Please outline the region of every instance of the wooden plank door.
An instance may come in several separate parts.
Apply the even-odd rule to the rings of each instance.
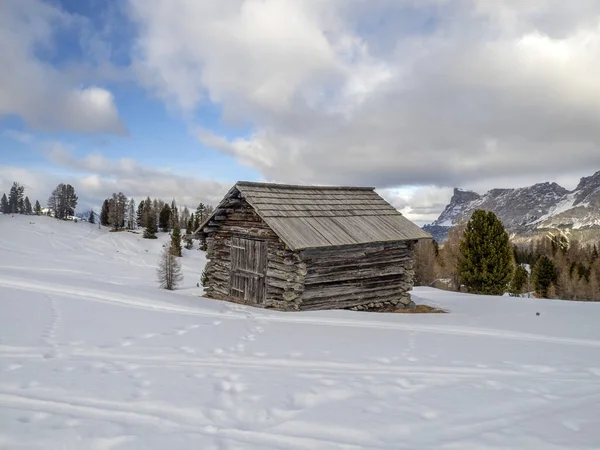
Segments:
[[[234,298],[238,298],[251,303],[261,304],[264,302],[267,264],[267,243],[263,241],[249,239],[233,236],[231,246],[231,267],[230,290],[230,296]]]

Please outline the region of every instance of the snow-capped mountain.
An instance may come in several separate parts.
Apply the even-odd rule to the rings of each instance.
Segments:
[[[437,220],[425,228],[441,239],[447,230],[462,220],[468,220],[475,210],[482,209],[493,211],[502,221],[507,229],[515,233],[528,232],[545,229],[560,228],[582,229],[600,226],[600,171],[591,176],[582,178],[575,190],[569,191],[556,183],[541,183],[528,187],[513,189],[493,189],[482,195],[469,191],[455,189],[451,200]]]

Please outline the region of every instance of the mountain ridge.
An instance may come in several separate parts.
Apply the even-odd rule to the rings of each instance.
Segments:
[[[590,176],[581,178],[576,188],[570,191],[555,182],[545,182],[526,187],[502,189],[492,189],[483,194],[468,190],[456,188],[449,203],[435,222],[422,228],[429,232],[438,240],[444,240],[447,231],[461,221],[467,221],[476,209],[492,210],[500,219],[508,230],[514,234],[531,234],[536,231],[559,228],[564,229],[580,229],[600,227],[600,170]]]

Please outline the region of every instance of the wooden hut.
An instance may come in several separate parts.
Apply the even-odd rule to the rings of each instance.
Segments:
[[[208,297],[281,310],[354,309],[358,310],[399,308],[411,304],[409,292],[413,283],[414,247],[417,240],[431,237],[379,196],[373,188],[296,186],[265,183],[237,182],[196,233],[197,238],[206,240],[207,258],[204,287]]]

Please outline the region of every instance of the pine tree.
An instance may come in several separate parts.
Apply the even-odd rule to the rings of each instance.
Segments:
[[[196,210],[195,215],[198,222],[198,223],[202,223],[204,219],[205,210],[205,206],[203,203],[199,203],[199,204]]]
[[[155,214],[153,210],[153,203],[148,197],[144,204],[144,213],[146,225],[144,232],[143,237],[147,239],[157,239],[156,233],[157,231],[157,224],[155,218]]]
[[[8,200],[10,211],[10,213],[14,214],[19,213],[24,213],[24,202],[23,198],[24,192],[24,187],[18,183],[14,182],[10,190]]]
[[[195,230],[193,229],[194,219],[193,215],[191,215],[188,219],[186,226],[186,235],[191,235]]]
[[[90,212],[89,216],[88,221],[90,224],[94,224],[96,223],[95,218],[95,214],[93,210],[93,208]]]
[[[171,253],[175,256],[181,257],[182,256],[181,233],[179,226],[176,226],[173,230],[171,236]]]
[[[159,214],[159,228],[166,232],[170,230],[171,228],[172,221],[171,219],[172,213],[171,209],[168,204],[164,204]]]
[[[0,211],[5,214],[7,214],[11,212],[8,200],[6,194],[4,193],[1,199],[0,204]]]
[[[34,213],[39,216],[40,215],[42,214],[42,210],[41,206],[39,202],[39,200],[36,200],[34,208]]]
[[[512,278],[509,291],[512,296],[517,296],[521,294],[528,281],[529,275],[527,271],[521,264],[516,266],[515,271]]]
[[[591,256],[592,262],[594,262],[599,256],[598,249],[596,244],[594,244]]]
[[[558,273],[555,264],[547,256],[543,255],[538,258],[538,259],[532,271],[532,279],[535,292],[542,298],[548,298],[551,286],[556,286],[558,283]]]
[[[179,215],[177,206],[175,200],[173,199],[171,204],[170,211],[170,228],[173,229],[176,227],[179,227],[180,223],[179,222]]]
[[[156,232],[157,232],[156,225],[156,224],[154,220],[148,220],[148,223],[144,231],[143,237],[147,239],[157,239]]]
[[[512,275],[512,250],[508,236],[501,222],[492,211],[476,210],[468,223],[460,245],[462,259],[459,266],[460,279],[470,293],[489,295],[500,295],[505,292]]]
[[[24,204],[24,213],[27,214],[31,214],[33,213],[33,209],[30,201],[28,197],[25,197]]]
[[[109,224],[109,199],[105,199],[101,208],[100,217],[100,224],[104,226],[108,226]]]
[[[78,200],[74,187],[69,184],[63,184],[61,183],[53,190],[48,200],[48,208],[54,212],[54,216],[59,219],[66,219],[70,216],[74,215]]]
[[[183,276],[180,264],[178,260],[173,254],[170,248],[165,247],[160,255],[159,264],[157,271],[157,275],[160,287],[161,289],[174,290],[180,284],[183,279]]]
[[[144,218],[144,216],[145,200],[142,199],[138,205],[136,216],[136,221],[138,226],[144,228],[145,228],[146,224]]]

